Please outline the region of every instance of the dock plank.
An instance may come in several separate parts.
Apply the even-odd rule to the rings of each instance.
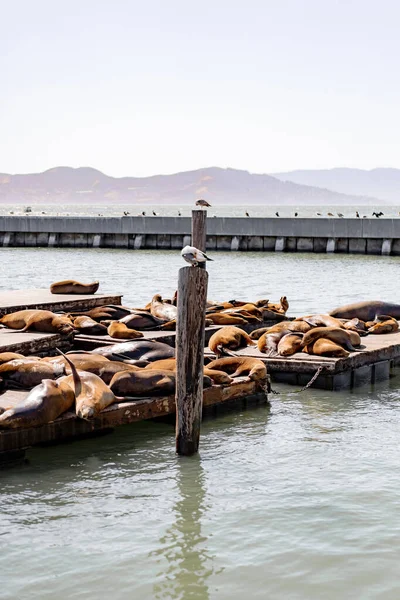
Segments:
[[[13,352],[20,353],[27,356],[32,355],[48,353],[58,347],[67,350],[73,347],[73,337],[57,334],[34,332],[20,332],[6,328],[0,328],[0,352]]]

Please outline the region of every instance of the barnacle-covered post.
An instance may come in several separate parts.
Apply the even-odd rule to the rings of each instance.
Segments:
[[[208,277],[204,262],[201,266],[190,266],[181,268],[179,272],[178,287],[178,310],[176,340],[176,359],[177,363],[176,382],[176,453],[183,455],[192,455],[198,451],[202,413],[205,323]],[[195,209],[192,213],[192,245],[205,253],[206,237],[206,211]]]

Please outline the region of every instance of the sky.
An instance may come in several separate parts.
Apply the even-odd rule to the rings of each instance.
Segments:
[[[270,173],[295,169],[400,167],[400,79],[398,75],[400,3],[395,0],[181,0],[0,0],[2,28],[0,43],[0,173],[39,172],[55,166],[91,166],[113,176],[145,176],[214,166],[244,169],[256,173]]]

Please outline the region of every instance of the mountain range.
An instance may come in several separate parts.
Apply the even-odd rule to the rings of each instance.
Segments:
[[[367,183],[358,185],[347,172],[347,186],[344,182],[345,177],[338,177],[336,184],[334,174],[324,179],[322,173],[332,173],[336,171],[355,171],[357,170],[335,169],[331,171],[297,171],[272,175],[264,174],[253,174],[247,171],[228,168],[211,167],[168,175],[157,175],[149,177],[110,177],[98,170],[88,167],[73,168],[69,167],[56,167],[40,173],[28,174],[0,174],[0,202],[10,204],[17,203],[32,204],[36,203],[47,204],[57,203],[70,204],[76,203],[155,204],[174,204],[179,205],[192,204],[196,199],[203,197],[211,203],[238,205],[323,205],[327,206],[348,205],[378,205],[380,199],[387,199],[391,202],[395,195],[392,184],[387,184],[387,196],[380,193],[386,189],[384,184],[380,187],[376,185],[369,188]],[[400,170],[397,177],[400,182]]]

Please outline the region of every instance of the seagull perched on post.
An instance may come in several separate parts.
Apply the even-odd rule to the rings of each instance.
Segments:
[[[211,206],[207,201],[203,199],[198,199],[195,204],[196,206],[205,207],[211,207]]]
[[[182,249],[181,254],[185,261],[189,263],[195,267],[200,263],[205,263],[208,259],[208,261],[212,261],[214,259],[209,258],[205,253],[198,249],[194,247],[190,246],[186,246]]]

